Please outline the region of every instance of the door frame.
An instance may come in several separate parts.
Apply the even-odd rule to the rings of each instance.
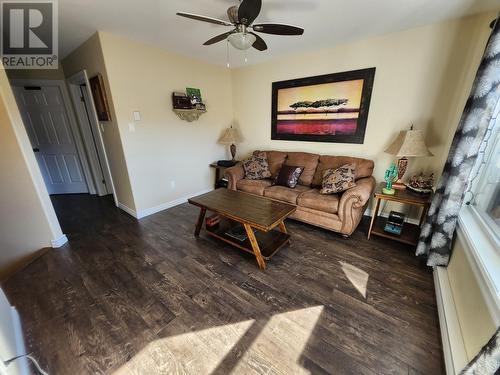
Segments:
[[[106,184],[100,184],[100,179],[96,178],[95,186],[98,195],[102,195],[113,194],[115,205],[118,206],[118,202],[114,183],[109,165],[109,161],[102,135],[102,126],[99,121],[95,107],[88,77],[85,69],[66,79],[71,98],[73,102],[78,123],[89,158],[89,162],[91,170],[94,176],[103,175]],[[86,111],[77,104],[81,102],[80,85],[86,85],[86,96],[89,102]],[[90,122],[91,130],[85,125]],[[90,111],[87,118],[87,111]],[[93,134],[98,136],[94,138]]]
[[[81,163],[85,181],[90,194],[96,194],[96,189],[93,181],[90,167],[85,150],[82,138],[79,131],[67,89],[66,84],[64,80],[25,79],[12,79],[9,84],[13,87],[37,86],[42,87],[52,87],[57,86],[60,90],[67,117],[69,122],[71,134],[75,143],[77,153]],[[23,124],[26,129],[26,125],[23,122]]]

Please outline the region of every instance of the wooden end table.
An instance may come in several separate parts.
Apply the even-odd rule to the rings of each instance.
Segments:
[[[200,212],[194,233],[197,238],[202,228],[206,212],[211,211],[223,217],[218,226],[211,228],[206,228],[206,232],[210,235],[254,255],[260,268],[265,269],[266,265],[265,260],[269,259],[284,245],[290,242],[290,237],[285,226],[284,220],[296,210],[295,206],[271,200],[246,193],[225,189],[218,189],[211,192],[189,199],[190,204],[200,207]],[[236,225],[243,225],[248,239],[239,241],[226,233]]]
[[[375,235],[391,239],[407,244],[415,246],[417,245],[419,238],[421,227],[431,204],[433,194],[423,194],[415,193],[407,189],[403,190],[396,190],[394,195],[387,195],[382,193],[382,188],[386,187],[384,182],[378,185],[378,186],[374,194],[376,201],[376,207],[372,217],[368,233],[368,240],[372,234]],[[400,236],[385,232],[384,229],[386,222],[386,218],[382,219],[378,216],[381,200],[391,201],[423,208],[419,223],[419,225],[412,224],[407,222],[404,225]]]
[[[214,162],[209,165],[209,166],[214,169],[215,169],[215,177],[214,188],[217,189],[226,186],[222,186],[220,183],[221,180],[224,175],[224,170],[231,167],[218,166],[217,162]],[[236,161],[236,165],[239,161]]]

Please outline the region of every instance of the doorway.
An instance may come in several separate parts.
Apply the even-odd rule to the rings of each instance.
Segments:
[[[68,87],[63,80],[14,80],[10,82],[26,129],[49,195],[62,194],[73,194],[84,193],[94,195],[103,196],[112,194],[116,205],[117,200],[100,129],[86,73],[82,71],[68,80]]]
[[[14,95],[37,161],[49,194],[89,193],[88,183],[89,169],[83,153],[83,145],[79,139],[74,124],[71,120],[64,98],[64,81],[55,81],[44,85],[34,82],[13,82],[12,87]]]
[[[80,125],[80,129],[89,163],[92,174],[92,178],[94,183],[91,187],[91,194],[96,194],[100,196],[113,194],[116,206],[118,204],[113,181],[110,171],[108,159],[104,145],[103,134],[104,130],[103,126],[98,119],[87,73],[83,70],[67,79],[69,93],[74,104],[75,114]]]

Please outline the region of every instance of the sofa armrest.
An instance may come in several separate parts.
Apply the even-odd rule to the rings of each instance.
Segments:
[[[375,178],[371,176],[370,177],[362,178],[356,181],[356,186],[344,192],[340,199],[338,211],[339,218],[342,222],[342,226],[341,233],[349,235],[354,231],[361,220],[364,210],[364,209],[373,193],[376,183]]]
[[[234,166],[226,169],[224,173],[224,175],[228,180],[228,187],[226,188],[233,190],[237,190],[236,186],[238,181],[244,178],[245,174],[242,164],[238,164]]]

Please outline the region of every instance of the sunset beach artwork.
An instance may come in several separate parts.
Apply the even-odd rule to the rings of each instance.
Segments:
[[[334,142],[357,143],[363,143],[369,104],[373,83],[375,68],[358,71],[354,71],[273,83],[273,114],[272,139]]]

